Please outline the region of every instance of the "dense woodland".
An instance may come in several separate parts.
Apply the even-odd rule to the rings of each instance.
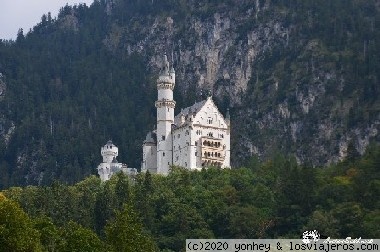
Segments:
[[[120,147],[120,155],[130,167],[139,167],[139,159],[144,131],[140,130],[154,124],[154,106],[145,106],[155,100],[153,82],[147,80],[146,66],[138,55],[131,55],[127,58],[114,57],[104,48],[101,39],[105,36],[107,23],[103,4],[96,3],[90,8],[83,5],[62,8],[57,21],[44,15],[41,22],[32,29],[25,37],[21,30],[15,42],[0,42],[0,71],[6,76],[7,92],[5,98],[1,100],[0,113],[5,118],[16,125],[16,129],[7,146],[2,140],[0,146],[0,170],[2,175],[0,183],[0,188],[15,184],[23,185],[30,184],[48,184],[57,179],[71,183],[79,181],[85,176],[95,173],[95,169],[101,159],[100,148],[111,138]],[[71,29],[61,28],[72,23],[66,19],[59,19],[74,10],[79,19],[82,28],[79,33]]]
[[[184,251],[185,238],[299,238],[303,231],[316,229],[323,235],[338,238],[347,237],[380,238],[379,226],[380,222],[380,146],[371,146],[363,157],[359,158],[357,153],[352,148],[347,160],[336,165],[322,168],[313,168],[297,165],[294,159],[279,155],[270,161],[262,163],[253,157],[243,168],[222,170],[214,168],[205,169],[201,171],[189,171],[174,166],[169,176],[141,174],[131,179],[121,173],[116,175],[109,181],[102,183],[98,177],[91,176],[72,186],[56,182],[51,186],[43,186],[13,187],[3,191],[0,197],[0,247],[6,251]]]

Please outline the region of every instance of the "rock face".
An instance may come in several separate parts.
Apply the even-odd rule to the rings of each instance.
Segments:
[[[345,157],[348,142],[352,141],[361,154],[370,142],[380,140],[378,135],[380,119],[378,110],[360,119],[352,119],[356,106],[373,109],[376,102],[369,104],[365,101],[360,101],[364,83],[351,84],[352,75],[347,73],[354,63],[342,64],[339,58],[346,57],[346,51],[327,48],[328,40],[317,35],[305,33],[312,31],[319,25],[316,17],[322,13],[307,14],[306,20],[302,20],[301,13],[268,1],[240,1],[235,6],[222,3],[210,6],[206,15],[198,11],[207,5],[187,3],[189,12],[182,16],[169,13],[144,17],[136,15],[128,26],[114,26],[104,41],[105,46],[115,53],[126,54],[137,53],[145,56],[151,70],[156,73],[161,66],[161,54],[165,51],[175,64],[178,86],[185,101],[190,103],[205,89],[211,90],[214,96],[224,109],[232,107],[233,164],[239,165],[238,161],[255,154],[264,158],[278,151],[295,155],[298,161],[318,165],[335,162]],[[346,36],[350,39],[360,35],[351,33]],[[112,16],[112,12],[108,6],[107,13]],[[348,56],[347,60],[356,60]],[[378,97],[378,92],[371,99]]]
[[[15,124],[4,115],[3,116],[0,112],[0,138],[5,144],[7,146],[15,130]],[[5,99],[7,86],[5,80],[5,78],[1,72],[0,74],[0,101],[4,100]]]

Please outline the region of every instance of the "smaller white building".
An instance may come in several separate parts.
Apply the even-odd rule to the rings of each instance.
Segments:
[[[101,181],[105,181],[109,180],[112,176],[114,174],[121,171],[128,175],[133,175],[137,174],[137,169],[133,168],[128,168],[126,164],[120,163],[118,162],[116,158],[118,157],[118,147],[113,144],[112,141],[108,141],[107,144],[102,147],[101,148],[101,154],[103,158],[103,162],[99,164],[97,168]]]

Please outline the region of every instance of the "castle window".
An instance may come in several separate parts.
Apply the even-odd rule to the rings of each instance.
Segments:
[[[165,156],[165,152],[163,152],[163,156]]]
[[[178,134],[178,138],[180,138],[180,134]]]
[[[185,167],[187,167],[187,162],[185,162]]]
[[[195,141],[195,146],[197,146],[197,141]]]
[[[197,152],[195,152],[195,156],[197,156]]]
[[[163,142],[166,138],[163,134],[162,137]]]

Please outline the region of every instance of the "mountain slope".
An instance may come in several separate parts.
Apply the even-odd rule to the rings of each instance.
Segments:
[[[235,0],[223,1],[153,1],[101,0],[88,7],[83,5],[62,8],[58,18],[43,16],[40,23],[27,35],[20,33],[16,42],[0,42],[0,71],[5,75],[6,91],[0,100],[1,132],[4,140],[0,147],[0,170],[4,175],[0,185],[49,183],[56,178],[71,183],[94,171],[100,159],[99,148],[111,137],[120,148],[120,160],[134,167],[139,167],[142,140],[145,132],[153,127],[155,122],[155,80],[164,52],[174,61],[177,79],[175,94],[178,109],[201,99],[202,90],[212,90],[214,98],[223,114],[230,107],[232,120],[233,164],[238,165],[255,153],[264,159],[279,151],[293,155],[301,162],[318,165],[336,161],[345,156],[349,143],[361,154],[370,141],[379,141],[380,106],[379,97],[380,50],[377,46],[380,36],[379,1],[344,0],[328,1]]]

